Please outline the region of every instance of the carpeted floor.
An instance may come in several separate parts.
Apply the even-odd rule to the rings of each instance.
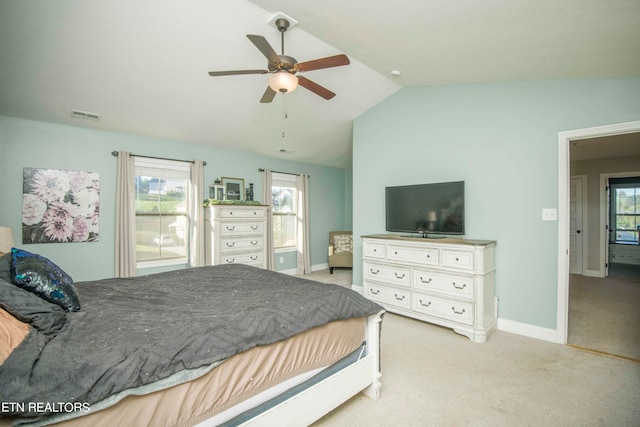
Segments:
[[[629,266],[612,264],[607,278],[598,278],[575,275],[570,275],[569,297],[568,344],[640,361],[640,266]]]
[[[496,330],[485,344],[476,344],[448,329],[388,313],[383,320],[381,343],[382,388],[380,401],[371,401],[360,393],[317,422],[313,426],[395,426],[636,426],[640,426],[640,363],[608,357],[556,344]],[[306,277],[316,280],[350,285],[351,277],[347,272],[318,272]]]

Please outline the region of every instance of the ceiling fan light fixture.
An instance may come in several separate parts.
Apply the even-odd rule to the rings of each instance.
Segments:
[[[272,74],[272,75],[269,79],[269,85],[275,92],[288,93],[293,91],[297,88],[298,84],[298,79],[296,76],[285,70],[280,70]]]

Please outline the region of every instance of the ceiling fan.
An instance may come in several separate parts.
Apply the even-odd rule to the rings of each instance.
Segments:
[[[351,62],[344,54],[298,63],[296,59],[284,54],[284,34],[289,27],[289,21],[284,18],[275,19],[275,25],[281,34],[282,55],[278,55],[263,36],[255,35],[246,35],[249,39],[262,53],[268,60],[267,70],[209,71],[210,76],[219,76],[253,74],[272,74],[269,80],[269,84],[260,101],[262,103],[270,103],[278,92],[284,93],[293,91],[299,85],[328,100],[334,97],[335,93],[312,81],[300,75],[296,76],[295,73],[347,65]]]

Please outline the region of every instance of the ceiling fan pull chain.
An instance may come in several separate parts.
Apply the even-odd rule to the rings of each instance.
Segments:
[[[287,118],[286,105],[286,92],[284,93],[282,93],[283,100],[282,107],[282,138],[285,138],[285,119]]]

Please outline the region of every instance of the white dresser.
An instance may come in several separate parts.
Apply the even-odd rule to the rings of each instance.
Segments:
[[[488,336],[496,327],[496,299],[494,295],[495,258],[495,241],[456,239],[425,239],[386,234],[363,236],[363,285],[365,296],[383,305],[388,311],[447,327],[479,343],[485,342]]]
[[[205,244],[206,265],[231,264],[246,264],[266,268],[266,238],[268,207],[263,205],[213,205],[205,208],[206,235]]]

